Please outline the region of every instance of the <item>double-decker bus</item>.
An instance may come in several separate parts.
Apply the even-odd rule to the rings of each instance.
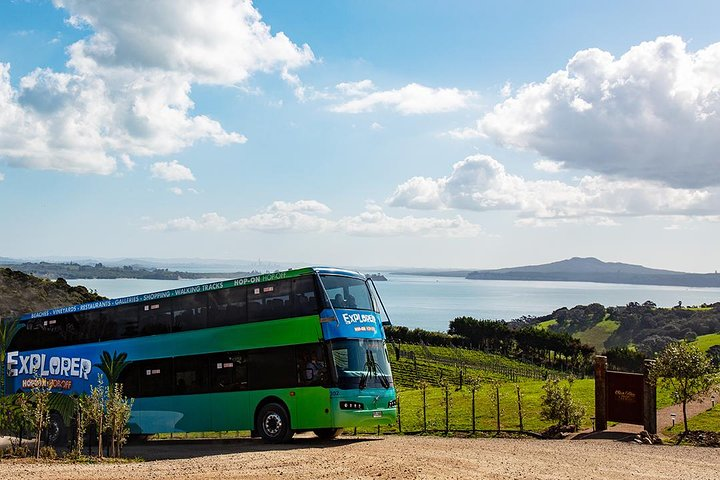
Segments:
[[[396,398],[382,326],[387,316],[374,284],[359,273],[331,268],[304,268],[43,311],[22,316],[18,321],[21,327],[7,350],[7,392],[27,391],[40,384],[66,394],[88,393],[91,385],[97,384],[102,353],[127,354],[127,363],[119,375],[125,395],[135,399],[129,424],[130,433],[142,435],[167,432],[247,430],[271,443],[286,442],[298,431],[313,431],[321,438],[334,438],[344,428],[393,424],[396,420]],[[49,431],[50,442],[60,442],[66,438],[69,419],[53,411]]]

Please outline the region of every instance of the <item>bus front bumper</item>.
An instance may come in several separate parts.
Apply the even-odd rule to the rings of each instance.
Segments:
[[[394,425],[397,421],[396,392],[393,388],[385,390],[348,390],[332,389],[333,423],[335,427],[351,428],[356,427],[368,427]]]

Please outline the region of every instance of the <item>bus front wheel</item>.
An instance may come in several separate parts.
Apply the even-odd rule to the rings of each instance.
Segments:
[[[289,441],[292,437],[294,433],[290,427],[290,420],[289,415],[286,410],[282,405],[275,403],[270,403],[261,407],[256,420],[256,429],[265,443],[284,443]]]
[[[322,428],[313,430],[313,433],[319,438],[323,440],[331,440],[337,437],[342,433],[343,429],[341,428]]]

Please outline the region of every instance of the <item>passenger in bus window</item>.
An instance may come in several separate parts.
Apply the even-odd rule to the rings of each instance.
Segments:
[[[310,357],[306,364],[305,373],[305,379],[310,383],[321,380],[323,376],[324,366],[323,362],[319,362],[316,352],[311,352]]]
[[[344,301],[342,296],[339,292],[338,295],[337,293],[332,301],[333,306],[336,308],[340,308],[344,306]]]

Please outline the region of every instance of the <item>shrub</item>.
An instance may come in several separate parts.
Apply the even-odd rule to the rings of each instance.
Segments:
[[[579,425],[585,414],[585,408],[574,400],[571,392],[572,388],[573,379],[569,378],[566,384],[562,385],[558,379],[553,379],[547,380],[543,386],[545,392],[542,396],[541,413],[541,417],[544,419],[557,422],[558,426],[575,425]]]
[[[40,448],[39,453],[40,458],[48,460],[55,460],[57,457],[57,453],[53,447],[49,446],[44,446]]]

